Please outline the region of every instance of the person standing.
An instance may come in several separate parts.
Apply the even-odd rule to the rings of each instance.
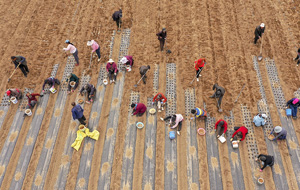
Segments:
[[[285,140],[287,135],[287,131],[283,128],[279,126],[275,126],[277,127],[274,127],[270,134],[273,134],[274,132],[274,139],[272,140],[277,140],[275,139],[281,140]]]
[[[113,20],[116,22],[118,29],[118,31],[120,31],[122,22],[122,9],[119,9],[119,11],[115,11],[112,16]]]
[[[257,26],[254,33],[255,34],[254,43],[255,45],[257,42],[257,40],[261,38],[263,33],[264,33],[265,29],[265,24],[263,23],[261,23],[260,26]]]
[[[223,87],[219,86],[217,85],[219,84],[214,84],[213,89],[214,90],[216,90],[214,94],[211,96],[209,97],[212,98],[219,98],[218,103],[217,107],[218,106],[220,108],[222,100],[223,97],[225,93],[225,89]]]
[[[286,107],[289,107],[291,109],[292,113],[293,120],[294,119],[298,118],[297,117],[297,110],[300,105],[300,103],[299,99],[295,98],[293,98],[287,102]]]
[[[70,72],[67,76],[69,77],[66,79],[66,82],[68,82],[68,89],[67,93],[69,94],[71,92],[71,88],[74,88],[72,90],[73,93],[74,91],[78,86],[79,84],[79,79],[75,74],[71,73]],[[70,85],[71,82],[75,82],[75,86],[73,87],[71,87],[71,83]]]
[[[293,59],[295,60],[293,61],[297,61],[297,66],[299,66],[300,62],[300,47],[297,52],[297,57]]]
[[[100,47],[96,41],[92,40],[91,40],[87,42],[87,46],[91,46],[92,50],[92,52],[90,53],[96,52],[96,53],[98,57],[98,62],[101,60]]]
[[[255,160],[257,161],[261,161],[262,167],[261,166],[260,171],[261,173],[264,169],[265,168],[268,166],[271,167],[274,165],[274,157],[269,155],[260,154]]]
[[[74,65],[77,66],[79,65],[79,62],[78,52],[77,48],[68,40],[66,40],[65,43],[68,44],[67,48],[63,48],[63,50],[67,52],[67,51],[71,51],[70,52],[74,57],[75,60],[77,64]]]
[[[45,79],[42,89],[43,94],[45,91],[44,89],[46,84],[47,84],[51,87],[49,88],[54,88],[55,83],[56,84],[60,85],[60,81],[57,79],[53,77],[48,77],[50,78]]]
[[[227,122],[224,120],[220,119],[215,125],[215,129],[217,136],[218,139],[221,135],[226,133],[227,129]],[[224,129],[223,132],[222,134],[222,129]]]
[[[72,114],[73,120],[77,120],[76,119],[83,125],[86,125],[86,121],[85,123],[86,119],[85,116],[83,114],[84,111],[82,107],[78,104],[76,106],[75,102],[72,102],[71,105],[73,106],[72,110]]]
[[[12,89],[8,89],[6,92],[6,93],[10,100],[11,97],[14,97],[18,100],[22,99],[22,94],[21,90],[20,90],[16,88]]]
[[[162,52],[164,47],[164,46],[166,38],[167,38],[167,35],[166,28],[163,28],[162,31],[156,34],[158,37],[159,42],[160,40],[160,48]]]
[[[84,90],[87,96],[87,99],[89,99],[85,102],[89,104],[92,102],[93,102],[93,98],[94,98],[96,93],[96,89],[94,85],[90,84],[86,84],[80,91],[81,96],[83,96],[83,94]]]
[[[13,56],[11,57],[13,64],[14,62],[15,68],[15,70],[18,66],[19,65],[20,70],[21,70],[25,77],[27,77],[27,75],[29,72],[29,70],[27,66],[27,62],[25,57],[19,56]]]
[[[182,128],[182,122],[184,119],[182,115],[180,114],[174,114],[176,115],[169,116],[163,119],[162,117],[161,120],[165,121],[169,119],[170,119],[170,123],[169,124],[170,128],[174,129],[175,128],[178,126],[177,130],[177,134],[180,135],[180,132]]]
[[[146,112],[147,108],[143,103],[139,103],[135,104],[133,103],[132,102],[131,107],[133,110],[132,114],[130,115],[134,115],[141,116]]]
[[[108,73],[108,77],[110,80],[110,85],[112,82],[115,83],[118,72],[118,69],[116,63],[111,59],[110,58],[106,66],[106,69]]]
[[[141,77],[144,77],[142,78],[144,83],[145,85],[146,83],[146,78],[147,78],[146,74],[149,69],[150,71],[150,66],[149,65],[147,66],[142,66],[139,68]]]
[[[206,59],[205,58],[201,58],[196,61],[195,62],[195,66],[196,72],[197,82],[199,82],[199,76],[201,76],[201,74],[200,74],[203,68],[206,63]]]

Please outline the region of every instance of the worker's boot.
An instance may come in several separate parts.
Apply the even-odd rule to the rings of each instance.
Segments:
[[[199,82],[199,78],[197,78],[197,82]]]

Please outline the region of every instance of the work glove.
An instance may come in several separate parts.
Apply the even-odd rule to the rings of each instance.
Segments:
[[[237,140],[238,144],[240,141],[241,140]]]
[[[221,137],[219,136],[221,135],[217,135],[217,138]]]
[[[192,120],[195,118],[193,117],[189,118]]]
[[[89,95],[89,98],[91,98],[91,95]]]
[[[45,91],[46,90],[42,90],[43,94]]]
[[[261,172],[264,170],[260,169],[260,173]]]
[[[114,75],[117,75],[117,73],[114,73]]]
[[[164,104],[162,101],[161,103],[162,107]]]
[[[152,107],[154,104],[154,102],[152,102]]]
[[[131,116],[133,116],[133,113],[131,113]]]
[[[232,139],[234,138],[230,138],[230,141],[234,140]]]

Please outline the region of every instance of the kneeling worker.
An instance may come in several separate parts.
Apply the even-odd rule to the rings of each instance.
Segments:
[[[37,103],[36,95],[37,96],[43,97],[44,96],[37,93],[34,93],[30,94],[29,91],[26,95],[28,99],[28,106],[27,104],[26,109],[33,109]],[[23,117],[24,117],[26,116],[25,112]]]
[[[9,100],[11,97],[14,97],[18,100],[22,99],[22,94],[21,90],[20,90],[16,88],[12,89],[8,89],[6,92],[7,96],[9,96]]]
[[[96,87],[95,89],[94,85],[90,84],[86,84],[80,91],[81,96],[83,96],[83,92],[85,91],[87,96],[88,101],[87,99],[86,103],[91,104],[89,103],[93,102],[93,98],[95,97],[96,91]]]
[[[60,81],[57,79],[53,77],[49,77],[51,78],[47,78],[44,82],[42,90],[43,94],[45,91],[44,89],[46,84],[47,84],[51,87],[49,88],[54,88],[55,83],[56,84],[60,85]]]
[[[235,132],[233,134],[230,140],[230,141],[235,140],[239,141],[237,142],[243,141],[248,133],[248,129],[246,127],[242,126],[240,127],[234,127]]]
[[[141,116],[146,112],[147,108],[143,103],[141,103],[133,104],[135,103],[131,104],[131,108],[133,108],[133,111],[131,115]]]
[[[71,88],[74,88],[72,90],[73,93],[74,91],[78,86],[79,84],[79,79],[75,74],[71,73],[69,73],[68,75],[68,79],[67,77],[66,82],[68,82],[68,89],[67,93],[69,94],[71,92]],[[73,87],[71,87],[71,83],[70,85],[71,82],[75,82],[75,86]]]
[[[274,132],[274,137],[276,137],[272,140],[277,140],[275,139],[281,140],[285,140],[287,135],[287,131],[283,128],[279,126],[275,126],[277,127],[274,127],[270,134],[273,134]]]
[[[191,110],[191,114],[192,114],[195,116],[190,118],[190,119],[194,119],[194,117],[197,118],[199,117],[201,119],[205,119],[207,116],[207,111],[203,109],[197,108]]]
[[[226,133],[227,129],[227,122],[224,120],[220,119],[215,125],[215,129],[217,136],[218,139],[221,135]],[[222,129],[224,129],[223,131],[222,133]]]
[[[257,161],[261,161],[262,167],[261,169],[260,167],[260,172],[262,172],[264,168],[268,167],[266,166],[272,167],[274,164],[274,157],[269,155],[260,154],[255,160]]]
[[[180,133],[182,126],[182,122],[184,119],[182,115],[180,114],[174,114],[176,115],[169,116],[163,119],[162,117],[161,120],[165,121],[169,119],[170,119],[169,127],[172,129],[176,128],[178,126],[177,130],[177,134],[180,135]]]
[[[162,93],[158,93],[153,99],[152,104],[153,106],[156,102],[157,103],[158,111],[158,112],[162,112],[160,111],[165,109],[163,108],[165,105],[167,101],[167,99]]]

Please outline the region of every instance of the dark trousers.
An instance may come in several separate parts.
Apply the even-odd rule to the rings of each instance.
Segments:
[[[146,84],[146,78],[147,78],[146,73],[145,76],[144,76],[144,73],[140,73],[141,77],[143,77],[143,79],[142,78],[144,84]],[[144,76],[144,77],[143,76]]]
[[[74,58],[77,64],[79,64],[78,50],[76,49],[75,53],[73,53]]]
[[[60,85],[60,81],[58,79],[54,79],[55,83],[59,85]]]
[[[121,18],[117,18],[119,19],[116,19],[116,23],[118,28],[120,28],[122,23],[122,22]]]
[[[71,91],[71,87],[70,82],[72,81],[69,81],[68,86],[68,91]],[[74,87],[73,90],[74,90],[78,87],[79,83],[80,82],[77,82]]]
[[[292,112],[292,117],[296,117],[297,115],[297,106],[291,105],[290,104],[290,108]]]
[[[116,79],[117,75],[114,75],[114,71],[109,71],[108,74],[108,78],[111,80],[115,80],[116,82]],[[117,73],[118,75],[118,70]]]
[[[31,101],[31,103],[26,106],[26,109],[33,109],[37,103],[37,101],[33,101],[35,100]]]
[[[96,89],[95,89],[93,94],[87,93],[86,92],[87,96],[88,101],[90,101],[94,98],[96,93]],[[88,97],[91,96],[91,98]]]
[[[216,134],[221,136],[222,135],[224,131],[224,127],[217,127],[217,129]]]
[[[254,42],[254,44],[256,44],[258,39],[259,39],[259,36],[255,35]]]
[[[198,79],[199,77],[199,76],[202,71],[203,67],[200,67],[199,70],[196,70],[196,75]]]
[[[136,116],[141,117],[145,112],[141,113],[137,113]]]
[[[22,72],[23,73],[25,77],[27,77],[27,73],[29,73],[29,69],[28,69],[27,65],[24,65],[20,64],[19,67]]]
[[[218,97],[216,94],[216,92],[210,97],[215,98],[219,98],[218,101],[218,105],[216,106],[220,107],[221,105],[222,100],[223,96],[224,95],[222,95]]]
[[[160,48],[162,52],[164,47],[165,41],[165,40],[163,39],[158,41],[160,41]]]
[[[86,125],[86,121],[85,123],[86,119],[84,115],[82,117],[77,120],[83,125]]]
[[[297,63],[298,66],[300,63],[300,57],[298,53],[297,56],[295,59],[296,60],[298,60]]]
[[[100,45],[98,49],[96,49],[96,53],[98,57],[99,60],[101,58],[100,49]]]

